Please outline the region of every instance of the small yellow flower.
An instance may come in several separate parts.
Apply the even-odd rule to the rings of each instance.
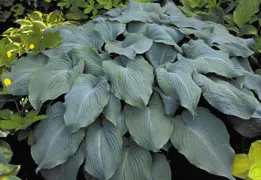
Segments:
[[[5,78],[4,81],[4,85],[7,87],[12,84],[12,83],[11,79],[7,78]]]
[[[35,48],[35,45],[34,44],[30,44],[29,46],[29,50],[30,48],[31,50]]]
[[[12,52],[8,51],[10,52],[7,52],[7,57],[10,59],[12,56],[13,55]]]

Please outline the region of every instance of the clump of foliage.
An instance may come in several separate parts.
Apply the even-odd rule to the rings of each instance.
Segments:
[[[119,8],[127,5],[127,1],[117,0],[55,0],[60,8],[67,11],[66,16],[67,19],[72,20],[89,19],[93,19],[98,17],[102,14],[108,10],[112,8]],[[138,2],[149,2],[152,0],[135,0]],[[47,2],[51,2],[51,0],[44,0]]]
[[[46,33],[45,29],[58,26],[60,25],[69,24],[69,22],[65,22],[61,11],[54,11],[49,14],[42,14],[41,12],[35,11],[35,12],[28,14],[24,19],[20,19],[15,22],[21,26],[18,28],[10,28],[3,33],[2,36],[3,37],[0,41],[0,60],[1,74],[7,71],[3,68],[7,68],[10,67],[14,60],[21,56],[25,53],[29,52],[33,54],[38,54],[43,50],[48,48],[52,48],[58,45],[61,41],[61,39],[58,32],[50,32]]]
[[[15,165],[9,164],[13,155],[12,151],[9,145],[9,144],[2,140],[0,140],[0,175],[0,179],[7,180],[20,180],[20,178],[16,177],[16,175],[18,172],[20,168],[20,165]],[[7,133],[0,132],[0,137],[6,137]],[[0,112],[0,117],[2,116],[2,112]]]
[[[242,179],[255,180],[259,180],[261,176],[261,140],[259,140],[252,143],[248,154],[236,154],[235,157],[233,165],[233,175]]]
[[[238,36],[252,36],[257,42],[254,47],[255,52],[261,53],[261,37],[260,39],[261,31],[261,15],[260,6],[261,0],[250,0],[252,1],[246,0],[219,0],[221,1],[213,0],[181,0],[183,6],[179,7],[188,15],[197,17],[203,20],[212,21],[219,23],[224,24],[227,29],[234,33]]]
[[[256,124],[261,122],[261,82],[261,76],[253,73],[249,58],[254,53],[251,48],[253,39],[244,39],[231,35],[224,26],[211,22],[199,20],[193,17],[187,17],[172,3],[168,1],[163,7],[156,3],[138,3],[131,0],[127,7],[109,10],[104,16],[79,26],[74,25],[64,26],[49,29],[45,32],[54,32],[59,31],[62,41],[57,47],[45,50],[37,55],[30,54],[20,59],[11,67],[11,71],[4,74],[2,78],[4,90],[15,96],[28,96],[30,104],[38,112],[45,112],[46,106],[49,107],[46,112],[47,118],[43,119],[29,135],[32,157],[38,166],[36,171],[41,173],[46,179],[53,179],[76,180],[80,166],[84,164],[85,179],[138,180],[144,179],[171,180],[171,171],[163,151],[168,151],[168,144],[172,145],[194,165],[215,175],[223,176],[232,180],[236,179],[232,176],[232,165],[234,157],[234,151],[229,143],[229,135],[225,125],[222,120],[213,114],[213,108],[227,117],[230,123],[237,125],[231,120],[234,116],[239,122],[250,122],[253,118]],[[260,132],[260,128],[252,124],[251,129]],[[208,104],[201,102],[204,98]]]
[[[19,57],[30,50],[33,54],[37,54],[43,50],[47,48],[52,48],[56,46],[60,43],[59,32],[53,33],[45,33],[44,30],[48,28],[54,27],[68,23],[64,21],[63,15],[61,11],[54,11],[48,14],[43,14],[39,11],[35,11],[29,14],[23,19],[19,19],[14,22],[19,23],[20,27],[18,28],[10,28],[1,35],[3,36],[2,43],[7,50],[1,52],[7,56],[8,52],[12,53],[11,57],[7,57],[10,59],[15,59],[17,53]],[[6,58],[1,56],[1,62]]]

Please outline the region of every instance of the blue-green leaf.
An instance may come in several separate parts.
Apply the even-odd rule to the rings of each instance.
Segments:
[[[98,54],[97,50],[91,47],[81,47],[79,48],[74,48],[69,51],[68,55],[74,60],[83,60],[84,62],[84,73],[87,74],[91,74],[98,77],[99,76],[103,75],[102,65],[103,59],[102,55]]]
[[[148,180],[171,180],[171,169],[169,164],[164,154],[154,153],[152,156],[152,166],[150,172],[150,176]]]
[[[108,121],[104,119],[97,119],[98,120],[88,128],[86,132],[86,139],[85,154],[86,160],[84,168],[88,173],[95,177],[99,179],[105,179],[107,180],[111,178],[115,171],[117,166],[118,161],[119,161],[122,148],[122,138],[120,133],[114,125]]]
[[[147,107],[143,108],[139,108],[130,106],[131,105],[126,105],[124,109],[125,119],[126,124],[133,139],[138,144],[142,147],[151,151],[157,152],[166,144],[169,139],[172,132],[172,126],[170,117],[164,114],[163,104],[158,94],[154,93]]]
[[[183,39],[184,35],[177,30],[176,29],[161,25],[155,24],[151,24],[147,26],[146,33],[146,37],[153,40],[155,42],[162,43],[168,45],[172,45],[178,52],[182,53],[182,49],[176,44],[182,39]]]
[[[152,45],[152,40],[147,38],[141,34],[127,34],[124,40],[122,41],[115,41],[117,40],[107,42],[105,46],[105,50],[109,53],[115,53],[120,55],[124,55],[129,58],[131,59],[135,59],[136,54],[142,54],[149,50]]]
[[[202,90],[203,97],[207,100],[209,104],[221,112],[228,115],[233,115],[239,117],[243,119],[249,119],[249,118],[254,116],[257,109],[260,103],[256,100],[254,96],[249,95],[245,93],[228,82],[222,80],[216,79],[212,80],[203,75],[196,73],[193,76],[193,78],[196,83]]]
[[[199,101],[201,94],[201,90],[193,80],[192,77],[193,70],[188,63],[188,61],[187,61],[180,60],[172,64],[173,63],[170,63],[166,64],[165,69],[160,67],[156,69],[157,81],[161,90],[162,90],[165,95],[172,97],[173,102],[169,105],[176,104],[177,104],[177,99],[179,104],[183,107],[187,109],[194,115],[196,115],[195,110]]]
[[[129,104],[136,107],[142,107],[146,106],[152,93],[152,85],[154,81],[153,67],[141,56],[137,56],[136,59],[131,60],[123,56],[119,56],[113,60],[104,61],[102,65],[104,71],[107,78],[111,83],[111,91],[115,96]]]
[[[193,117],[186,109],[181,115],[175,117],[173,120],[173,132],[170,139],[175,148],[187,158],[192,164],[213,174],[226,177],[231,180],[235,180],[231,173],[231,171],[234,155],[234,151],[229,143],[229,135],[226,129],[225,125],[221,120],[217,118],[208,110],[199,106],[197,109],[197,116]]]
[[[42,68],[32,73],[29,80],[29,100],[32,106],[37,110],[39,110],[44,102],[48,100],[56,99],[61,95],[69,92],[72,86],[73,81],[79,74],[83,72],[84,65],[83,61],[74,61],[65,54],[61,55],[50,58],[48,63]]]
[[[126,27],[126,24],[122,24],[117,22],[108,21],[104,21],[99,23],[94,26],[94,29],[100,33],[103,38],[105,42],[113,40],[115,40],[117,36],[121,34],[125,31]]]
[[[229,116],[227,119],[228,122],[231,123],[235,131],[236,131],[243,136],[249,138],[253,138],[257,137],[261,135],[261,118],[252,118],[245,120],[246,119],[241,119],[237,117],[233,116]]]
[[[116,126],[117,126],[117,121],[119,117],[121,110],[121,105],[120,98],[119,100],[116,96],[115,97],[112,93],[110,99],[108,103],[105,107],[103,111],[103,113],[107,120],[108,120]]]
[[[42,169],[49,169],[61,164],[65,163],[77,150],[79,145],[84,137],[84,131],[82,130],[72,134],[71,133],[68,127],[66,127],[63,116],[64,116],[65,109],[62,103],[58,102],[49,109],[47,113],[48,118],[42,120],[35,131],[36,143],[32,146],[31,150],[31,154],[34,160],[38,166],[36,170],[37,172]]]
[[[58,46],[54,48],[45,51],[42,53],[48,56],[48,57],[52,57],[58,55],[62,55],[60,54],[66,53],[71,49],[77,47],[84,47],[89,46],[97,49],[101,48],[104,43],[103,36],[102,38],[101,34],[92,28],[90,28],[87,26],[77,26],[72,25],[68,26],[61,26],[56,28],[48,29],[48,31],[56,31],[58,30],[62,39],[62,43]]]
[[[153,44],[150,49],[146,52],[146,56],[147,58],[153,66],[155,68],[156,68],[160,65],[164,64],[168,62],[174,62],[176,58],[178,52],[171,47],[171,46],[160,43],[153,43]]]
[[[74,83],[72,88],[70,92],[65,96],[65,103],[66,111],[64,115],[65,122],[68,127],[70,127],[71,131],[74,132],[78,131],[81,127],[86,127],[92,123],[101,113],[108,102],[110,97],[109,89],[109,85],[107,81],[104,77],[96,77],[90,74],[83,74],[78,76]]]
[[[11,84],[7,87],[3,86],[5,91],[9,92],[13,95],[28,95],[28,90],[29,78],[31,74],[44,66],[47,62],[47,57],[43,55],[38,55],[36,56],[32,55],[28,55],[28,56],[20,58],[17,62],[16,64],[11,67],[11,72],[7,73],[6,73],[2,76],[2,80],[3,82],[5,78],[9,78],[11,80]]]
[[[121,158],[120,162],[117,169],[115,173],[112,177],[111,180],[148,180],[150,174],[150,170],[152,163],[152,158],[150,152],[136,145],[127,145],[123,147]]]
[[[43,176],[45,179],[46,180],[62,180],[60,179],[67,180],[77,180],[77,177],[80,166],[82,165],[85,159],[83,148],[83,145],[81,145],[73,156],[70,157],[66,162],[55,167],[50,169],[43,169],[40,171]]]

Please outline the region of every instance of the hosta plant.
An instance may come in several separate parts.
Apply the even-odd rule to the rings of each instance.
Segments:
[[[229,179],[235,179],[232,175],[232,165],[234,157],[234,151],[229,143],[229,135],[223,120],[216,116],[214,112],[222,113],[229,118],[236,117],[238,121],[243,122],[261,118],[260,108],[261,90],[260,82],[261,77],[253,73],[248,58],[254,53],[251,49],[253,39],[244,39],[231,35],[224,26],[215,23],[202,21],[191,17],[186,17],[173,3],[167,2],[163,7],[156,3],[138,3],[131,0],[128,6],[120,9],[111,9],[104,16],[79,26],[74,25],[57,27],[45,31],[50,32],[59,31],[62,40],[61,44],[54,48],[48,49],[37,55],[31,54],[20,59],[11,67],[11,71],[3,75],[2,82],[10,80],[8,85],[4,86],[4,90],[16,96],[28,96],[30,104],[37,112],[45,112],[47,105],[46,118],[41,121],[30,134],[31,154],[35,162],[38,166],[36,171],[41,173],[48,180],[60,179],[76,180],[79,169],[83,170],[87,179],[136,180],[171,180],[171,173],[169,165],[163,152],[167,149],[169,142],[194,165],[215,175],[223,176]]]
[[[261,141],[259,140],[252,143],[248,154],[236,154],[234,159],[233,168],[233,175],[240,178],[244,179],[253,180],[260,180],[261,178]]]

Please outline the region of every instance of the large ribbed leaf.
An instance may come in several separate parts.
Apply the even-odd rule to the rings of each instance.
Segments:
[[[187,58],[194,59],[190,61],[191,65],[197,72],[202,73],[213,73],[230,78],[240,76],[243,74],[235,70],[233,64],[230,60],[228,54],[221,51],[215,50],[210,47],[201,40],[192,41],[191,39],[188,44],[184,44],[183,43],[182,48],[185,54],[186,59]]]
[[[160,4],[156,3],[152,3],[148,2],[149,3],[143,3],[137,2],[134,0],[130,0],[128,5],[124,10],[124,12],[132,12],[136,11],[141,12],[152,12],[158,14],[163,14],[165,9],[161,8]]]
[[[172,127],[171,118],[164,114],[164,110],[162,102],[158,94],[154,93],[147,107],[143,108],[139,108],[130,106],[131,105],[126,105],[124,109],[125,119],[126,124],[132,137],[137,144],[144,148],[152,151],[157,152],[166,144],[169,139],[172,132]]]
[[[160,88],[156,87],[153,89],[160,94],[164,107],[164,113],[168,115],[172,115],[173,116],[178,108],[180,107],[180,102],[178,98],[178,97],[170,95],[170,96],[165,94]]]
[[[245,75],[244,81],[243,84],[244,87],[253,90],[258,96],[259,100],[261,100],[261,76],[258,74],[254,74],[254,73],[249,63],[248,59],[244,59],[232,58],[231,61],[232,61],[234,65],[236,70],[239,72],[240,72]]]
[[[160,7],[160,4],[150,3],[141,3],[130,0],[128,6],[122,10],[124,11],[120,13],[119,12],[118,16],[109,19],[113,21],[118,21],[122,23],[128,23],[132,21],[139,22],[155,22],[159,23],[160,21],[159,13],[160,14],[164,13],[164,9]]]
[[[122,136],[126,133],[128,132],[127,125],[126,127],[124,112],[120,112],[120,114],[117,120],[117,128],[120,132]]]
[[[73,156],[70,157],[66,162],[51,169],[43,169],[40,171],[43,176],[45,179],[46,180],[77,180],[77,177],[79,169],[83,162],[85,158],[84,156],[83,145],[81,145]]]
[[[134,22],[145,22],[150,23],[154,22],[155,23],[159,23],[160,21],[160,16],[152,12],[144,12],[138,11],[134,13],[132,12],[127,12],[116,17],[108,19],[112,21],[117,21],[121,23],[128,23],[133,21]]]
[[[105,61],[103,62],[102,66],[106,75],[108,79],[111,83],[111,91],[115,96],[129,104],[136,107],[142,107],[146,106],[152,93],[152,85],[154,81],[153,67],[141,56],[137,56],[134,60],[129,59],[123,56],[119,56],[113,60]]]
[[[33,146],[32,144],[31,153],[34,160],[38,166],[36,171],[43,169],[49,169],[61,164],[67,161],[77,150],[79,145],[84,137],[84,131],[82,130],[75,133],[71,134],[70,130],[65,125],[63,116],[65,111],[65,109],[62,103],[58,102],[49,109],[47,113],[48,118],[41,121],[36,130],[35,134],[36,142]]]
[[[106,180],[110,179],[116,170],[117,164],[120,158],[120,154],[122,149],[122,138],[120,133],[114,125],[108,121],[104,119],[96,119],[98,120],[88,128],[86,132],[86,139],[85,154],[86,160],[84,168],[88,173],[97,178]]]
[[[33,72],[44,66],[47,62],[47,57],[43,55],[38,55],[36,56],[32,55],[28,55],[28,56],[20,58],[15,65],[11,67],[11,72],[9,73],[5,73],[2,77],[2,82],[5,78],[9,78],[12,82],[8,87],[4,86],[3,86],[5,91],[9,92],[13,95],[28,95],[28,88],[29,78],[32,73]]]
[[[183,39],[184,35],[177,30],[173,28],[168,27],[156,24],[152,24],[147,26],[146,33],[145,33],[148,38],[153,40],[155,42],[162,43],[168,45],[172,45],[178,52],[182,53],[182,51],[180,47],[176,44],[182,39]]]
[[[47,30],[50,31],[56,31],[58,30],[62,39],[62,43],[58,46],[54,48],[46,50],[46,51],[42,52],[49,57],[54,57],[52,56],[60,55],[67,52],[71,49],[77,47],[84,47],[88,46],[96,48],[101,48],[104,43],[103,36],[102,38],[101,34],[92,28],[81,26],[83,27],[76,26],[70,25],[72,26],[62,26],[55,28]]]
[[[220,59],[229,60],[229,58],[228,54],[218,50],[215,50],[206,44],[205,43],[203,40],[191,40],[187,43],[182,45],[182,49],[186,57],[190,59],[195,59],[200,57],[209,58],[215,58]]]
[[[179,8],[175,5],[173,1],[169,0],[166,0],[164,6],[165,12],[163,12],[171,16],[175,16],[186,17]]]
[[[156,153],[158,154],[153,154],[152,159],[153,162],[152,165],[150,172],[150,176],[148,180],[171,180],[171,169],[169,164],[165,156],[165,155]]]
[[[104,77],[96,77],[90,74],[83,74],[78,76],[74,83],[72,88],[70,92],[65,96],[65,103],[66,111],[64,115],[65,122],[68,127],[72,130],[70,131],[75,132],[81,128],[90,125],[101,113],[108,102],[110,97],[109,89],[109,85],[107,81]]]
[[[261,119],[252,118],[248,120],[241,119],[237,117],[231,116],[227,118],[228,122],[231,123],[234,129],[243,136],[248,138],[252,138],[257,137],[261,135]]]
[[[173,24],[178,27],[181,28],[192,28],[194,29],[201,30],[202,28],[205,24],[205,22],[198,19],[194,17],[189,17],[183,16],[185,17],[179,16],[169,16],[169,23]]]
[[[108,120],[113,123],[113,124],[117,126],[117,121],[119,117],[121,110],[121,105],[120,98],[119,100],[116,96],[115,97],[112,93],[110,99],[108,103],[105,107],[103,111],[103,113],[107,120]]]
[[[174,62],[176,58],[177,52],[176,50],[175,50],[170,46],[160,43],[156,43],[154,42],[150,49],[146,52],[146,56],[147,58],[153,66],[155,68],[156,68],[160,65],[164,64],[168,62]]]
[[[117,40],[107,42],[105,46],[105,50],[110,53],[115,53],[120,55],[124,55],[131,59],[134,59],[137,53],[138,54],[142,54],[149,50],[152,45],[153,41],[152,40],[147,38],[141,34],[127,34],[124,40],[122,41],[115,41]]]
[[[122,153],[121,160],[119,164],[115,173],[111,179],[112,180],[148,180],[150,174],[150,170],[152,163],[152,158],[150,152],[136,145],[127,145],[123,147]]]
[[[214,79],[216,81],[213,81],[205,76],[200,74],[195,73],[193,76],[194,81],[195,81],[202,90],[202,93],[204,97],[208,102],[208,103],[221,112],[228,115],[233,115],[239,117],[243,119],[248,119],[251,117],[253,117],[259,105],[259,103],[255,98],[254,96],[249,95],[238,89],[234,86],[231,84],[227,82],[222,80]]]
[[[56,99],[61,95],[70,91],[73,81],[79,74],[83,71],[84,65],[83,61],[74,61],[67,56],[68,55],[63,54],[63,55],[50,58],[47,64],[42,68],[32,73],[29,80],[29,100],[32,106],[37,110],[39,110],[43,103],[48,100]]]
[[[254,54],[254,52],[245,45],[242,42],[240,45],[240,42],[234,43],[236,42],[231,42],[228,44],[224,44],[216,46],[222,51],[226,52],[231,56],[235,56],[248,57]]]
[[[96,49],[89,47],[81,47],[79,48],[74,48],[69,52],[69,56],[74,60],[83,60],[85,65],[84,68],[84,73],[89,74],[91,74],[95,76],[99,76],[103,75],[102,65],[103,59],[103,58],[100,54],[99,55]]]
[[[170,139],[175,148],[187,158],[192,164],[213,174],[223,176],[228,178],[234,180],[231,171],[234,155],[234,151],[229,143],[229,135],[224,124],[221,120],[217,118],[208,110],[199,106],[197,109],[197,116],[193,117],[186,109],[181,115],[177,116],[173,119],[173,132]]]
[[[125,31],[126,25],[127,24],[123,24],[116,22],[108,21],[104,21],[100,23],[99,23],[94,26],[94,29],[100,33],[103,38],[105,42],[113,40],[115,40],[118,35],[123,33]]]
[[[180,103],[182,107],[187,108],[194,116],[195,114],[195,110],[199,101],[201,95],[201,91],[199,87],[195,83],[192,79],[192,74],[193,70],[190,66],[187,61],[179,60],[181,61],[178,61],[173,64],[170,63],[165,66],[165,68],[158,68],[156,69],[157,81],[162,91],[168,96],[173,97],[173,103],[170,103],[170,105],[174,104],[178,104],[177,103],[176,99]],[[168,108],[169,109],[172,107]]]

